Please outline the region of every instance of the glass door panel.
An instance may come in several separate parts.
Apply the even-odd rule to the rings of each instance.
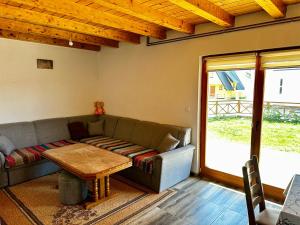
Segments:
[[[242,167],[246,161],[250,159],[251,131],[254,86],[255,72],[254,70],[235,70],[233,71],[228,71],[208,72],[208,100],[207,104],[208,118],[207,125],[205,166],[211,169],[242,177]]]
[[[292,68],[290,69],[269,69],[265,71],[265,82],[264,105],[264,110],[262,126],[262,134],[260,156],[260,166],[261,176],[263,183],[280,188],[286,188],[290,180],[295,173],[300,173],[300,93],[299,89],[300,79],[300,69]]]

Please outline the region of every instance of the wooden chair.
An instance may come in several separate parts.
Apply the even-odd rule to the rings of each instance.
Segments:
[[[243,167],[244,189],[245,193],[248,212],[249,225],[276,225],[279,215],[280,211],[273,209],[266,209],[264,194],[259,172],[257,156],[253,156],[251,160],[247,161]],[[255,208],[259,205],[259,213],[255,216]]]

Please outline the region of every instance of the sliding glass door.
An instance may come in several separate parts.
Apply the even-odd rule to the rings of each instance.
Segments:
[[[208,168],[242,177],[242,172],[241,168],[245,162],[249,159],[251,143],[251,133],[252,111],[254,87],[255,70],[239,70],[226,71],[217,71],[208,73],[208,97],[207,101],[208,109],[207,125],[206,148],[206,165]]]
[[[264,109],[262,128],[262,134],[260,156],[261,177],[264,183],[281,188],[286,188],[293,175],[300,172],[300,93],[299,89],[300,79],[300,68],[282,68],[280,69],[267,69],[265,73]]]
[[[201,107],[201,133],[200,137],[201,159],[201,174],[235,186],[242,187],[242,166],[253,155],[258,155],[261,175],[266,194],[278,199],[282,199],[282,192],[294,174],[300,172],[300,93],[299,89],[300,79],[300,50],[286,51],[258,52],[251,54],[243,54],[227,56],[211,57],[205,58],[203,65]]]

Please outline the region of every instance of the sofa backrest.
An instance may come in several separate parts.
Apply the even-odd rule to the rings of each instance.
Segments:
[[[104,135],[120,139],[127,141],[150,148],[157,148],[165,136],[169,133],[173,135],[173,136],[181,141],[178,147],[187,146],[191,141],[191,128],[188,128],[170,125],[162,124],[146,121],[142,121],[134,119],[122,117],[113,116],[109,115],[105,115],[100,117],[100,118],[105,120],[104,125]]]
[[[115,116],[107,115],[102,115],[101,118],[102,119],[105,121],[104,124],[104,135],[106,136],[113,137],[115,132],[115,130],[119,117]]]
[[[88,123],[90,122],[94,122],[98,120],[99,118],[98,116],[94,115],[84,115],[82,116],[77,116],[69,117],[67,118],[68,122],[68,123],[77,122],[82,122],[86,128],[88,127]]]
[[[68,123],[75,122],[82,122],[87,129],[88,127],[88,123],[98,121],[99,117],[95,115],[80,115],[82,116],[77,116],[62,118],[58,118],[50,119],[35,121],[35,125],[39,144],[44,143],[52,142],[65,139],[71,139],[68,127]]]
[[[114,133],[113,137],[119,139],[127,141],[131,141],[132,136],[133,132],[134,129],[136,125],[139,121],[134,119],[128,118],[120,117],[117,122]]]
[[[54,119],[48,119],[35,121],[33,122],[35,127],[38,144],[42,144],[56,141],[66,139],[70,139],[70,136],[68,128],[68,122],[69,122],[68,118],[56,118]]]
[[[34,145],[48,143],[70,138],[68,127],[68,123],[82,121],[86,127],[88,122],[96,121],[100,119],[104,119],[104,135],[107,136],[116,138],[131,142],[149,148],[157,148],[165,136],[169,133],[181,141],[178,147],[187,146],[191,141],[191,128],[180,127],[178,126],[168,125],[128,118],[109,115],[104,115],[100,117],[92,115],[82,115],[84,116],[79,116],[64,118],[59,118],[40,120],[29,122],[25,122],[6,124],[0,124],[0,134],[7,136],[15,145],[18,148],[28,147]]]
[[[88,122],[98,121],[99,117],[92,115],[85,115],[83,116],[77,116],[65,118],[55,118],[51,119],[39,120],[31,122],[25,122],[4,124],[0,124],[0,134],[7,136],[14,144],[17,148],[21,148],[26,147],[53,142],[65,139],[70,139],[70,136],[68,128],[68,123],[78,121],[83,122],[86,127]]]
[[[150,148],[152,147],[152,140],[155,135],[155,128],[157,127],[156,123],[145,121],[138,121],[135,125],[135,126],[132,133],[130,141],[138,145],[139,145]]]
[[[155,127],[154,134],[152,138],[151,145],[150,147],[153,148],[157,148],[160,144],[164,137],[169,133],[177,139],[180,140],[178,147],[182,147],[187,145],[190,144],[191,138],[191,129],[189,128],[185,128],[177,126],[172,125],[160,124],[157,123]]]
[[[37,145],[37,139],[35,130],[33,122],[20,122],[18,123],[1,124],[0,127],[0,134],[1,134],[7,137],[13,142],[16,147],[17,148],[21,148],[30,146]]]
[[[181,129],[179,133],[178,139],[180,140],[179,147],[182,147],[187,145],[191,143],[192,129],[190,128],[185,127],[181,127]]]

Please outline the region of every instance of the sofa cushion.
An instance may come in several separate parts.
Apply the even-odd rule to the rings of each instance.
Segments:
[[[63,140],[61,141],[53,142],[51,143],[38,145],[24,148],[21,148],[16,150],[11,154],[5,157],[6,164],[6,168],[10,168],[18,166],[25,164],[29,164],[35,161],[42,160],[41,153],[47,150],[73,144],[76,142],[69,140]]]
[[[132,145],[134,144],[129,143],[129,142],[118,139],[113,138],[104,136],[94,136],[96,137],[85,138],[87,139],[83,139],[79,142],[82,142],[88,144],[104,149],[108,149],[113,150],[116,146],[116,148],[123,147],[127,147]]]
[[[92,122],[88,122],[88,132],[90,136],[96,136],[103,135],[104,133],[104,122],[106,121],[102,120],[98,120],[100,121]]]
[[[133,131],[138,120],[127,118],[120,118],[117,123],[115,130],[114,136],[112,137],[119,139],[125,140],[126,141],[130,141],[132,136]]]
[[[20,123],[1,124],[0,127],[0,134],[6,136],[14,144],[16,148],[21,148],[29,146],[37,145],[37,140],[34,125],[32,122],[18,122]]]
[[[166,136],[167,134],[171,134],[174,137],[178,139],[179,134],[180,130],[180,128],[175,126],[160,124],[156,124],[155,128],[154,126],[154,131],[150,147],[153,148],[157,149],[160,144]]]
[[[161,153],[170,151],[176,148],[178,145],[180,141],[174,137],[170,134],[168,133],[162,141],[158,147],[158,151]]]
[[[104,124],[104,135],[106,136],[113,137],[114,135],[115,129],[118,121],[118,117],[114,116],[106,115],[101,115],[103,116],[99,117],[105,121]]]
[[[7,156],[8,155],[12,153],[16,148],[15,146],[6,136],[0,135],[0,152],[1,152],[5,155]]]
[[[169,133],[177,139],[180,140],[178,147],[182,147],[190,144],[191,140],[191,128],[180,127],[178,126],[168,125],[132,119],[108,115],[103,115],[99,117],[105,120],[104,127],[104,136],[115,137],[124,140],[130,141],[137,144],[152,148],[157,148],[165,136]],[[149,138],[151,138],[150,145],[149,142]]]
[[[78,140],[89,137],[89,134],[87,129],[83,122],[72,122],[68,124],[68,128],[70,133],[71,139],[76,140]]]
[[[81,140],[81,142],[82,142],[93,145],[100,148],[115,152],[116,153],[132,158],[133,164],[136,168],[137,167],[146,173],[151,174],[152,174],[153,168],[153,161],[155,156],[159,154],[159,151],[134,144],[127,141],[122,140],[109,137],[101,136],[97,136],[99,137],[94,137]]]
[[[144,146],[149,148],[151,146],[152,136],[153,138],[154,129],[156,124],[151,122],[143,121],[138,121],[136,124],[136,125],[133,130],[130,141],[136,144]]]
[[[88,122],[94,122],[99,120],[99,116],[93,115],[81,115],[83,116],[79,116],[69,117],[67,118],[69,123],[76,122],[82,122],[87,129],[87,127]]]
[[[70,135],[69,133],[67,123],[68,125],[68,119],[66,118],[57,118],[53,119],[39,120],[34,122],[35,127],[37,136],[38,144],[40,144],[54,142],[58,140],[70,139]]]

